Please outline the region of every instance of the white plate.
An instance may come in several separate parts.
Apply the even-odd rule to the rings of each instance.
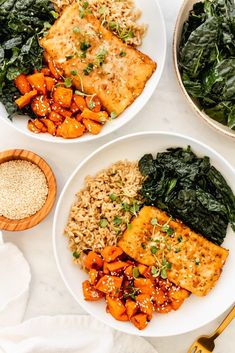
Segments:
[[[138,8],[143,12],[139,22],[148,24],[148,28],[147,33],[143,40],[143,44],[139,49],[146,54],[150,56],[153,60],[157,62],[157,69],[147,83],[145,88],[141,95],[137,98],[133,104],[129,107],[115,120],[107,123],[98,135],[85,134],[83,137],[68,140],[57,137],[54,137],[48,134],[32,134],[27,128],[27,124],[28,118],[23,116],[15,118],[12,123],[9,119],[8,120],[6,111],[2,104],[0,104],[0,118],[14,128],[23,133],[36,139],[49,142],[60,143],[78,143],[90,141],[103,137],[115,131],[134,118],[137,113],[141,111],[152,95],[158,84],[162,74],[164,66],[166,54],[166,44],[167,46],[166,38],[165,25],[161,10],[157,0],[145,0],[135,0],[136,6]]]
[[[66,224],[71,206],[75,198],[75,193],[81,189],[83,185],[84,179],[87,175],[94,175],[100,170],[108,167],[113,163],[119,160],[127,159],[131,161],[137,160],[142,157],[145,153],[151,153],[155,154],[160,151],[164,151],[169,147],[185,147],[189,144],[195,153],[199,156],[207,155],[211,158],[211,162],[224,176],[235,193],[235,171],[223,157],[209,147],[200,142],[188,137],[182,135],[165,132],[146,132],[125,136],[105,145],[93,153],[79,165],[66,184],[58,202],[55,215],[53,229],[53,237],[54,249],[57,265],[61,275],[69,291],[77,301],[87,312],[108,325],[114,328],[127,333],[138,335],[156,337],[170,336],[185,333],[198,328],[208,323],[216,318],[232,305],[234,301],[235,285],[235,235],[229,226],[226,239],[223,246],[230,250],[230,254],[226,263],[222,274],[216,286],[208,296],[201,298],[191,295],[178,311],[160,315],[156,314],[145,330],[141,331],[137,330],[134,326],[129,323],[116,321],[111,315],[106,313],[104,301],[92,303],[84,301],[82,291],[82,282],[89,276],[78,267],[72,263],[72,255],[68,248],[67,240],[63,233],[64,228]]]

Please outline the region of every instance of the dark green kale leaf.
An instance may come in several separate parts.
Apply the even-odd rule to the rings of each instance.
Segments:
[[[184,86],[189,94],[198,101],[200,107],[213,119],[235,130],[234,106],[235,108],[235,4],[234,0],[205,0],[194,5],[192,11],[190,11],[188,19],[184,24],[179,51],[179,67],[181,71],[182,79]]]
[[[214,243],[219,244],[223,243],[229,221],[235,232],[235,196],[221,173],[212,166],[208,157],[198,158],[192,151],[190,147],[186,149],[178,148],[170,149],[162,153],[158,153],[155,161],[152,155],[144,155],[139,162],[139,168],[142,174],[147,177],[143,185],[141,192],[147,205],[153,205],[169,213],[174,217],[178,218],[194,230],[200,233]],[[149,168],[149,161],[151,161],[151,168]]]
[[[44,30],[50,26],[55,21],[52,13],[53,7],[50,0],[0,0],[0,24],[1,28],[0,37],[0,100],[5,106],[10,118],[17,110],[16,104],[14,103],[16,92],[12,81],[21,73],[29,74],[34,69],[40,69],[42,66],[42,55],[43,51],[39,44],[39,39],[43,34]]]

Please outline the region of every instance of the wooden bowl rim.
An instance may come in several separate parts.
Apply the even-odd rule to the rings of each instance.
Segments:
[[[47,198],[42,208],[33,215],[19,220],[9,219],[3,216],[0,216],[0,230],[17,231],[21,231],[32,228],[44,220],[51,210],[54,204],[56,196],[57,190],[57,185],[55,176],[51,168],[45,160],[35,153],[31,151],[23,149],[12,149],[0,152],[0,164],[12,160],[25,160],[30,162],[36,165],[41,169],[45,176],[47,181],[48,189],[48,193]]]
[[[177,18],[174,30],[172,50],[173,50],[173,64],[179,86],[181,87],[181,90],[191,108],[198,114],[203,121],[207,123],[207,125],[214,128],[218,132],[231,138],[235,138],[235,131],[224,125],[216,121],[210,117],[204,112],[200,109],[196,102],[193,98],[191,98],[184,86],[179,69],[178,64],[178,38],[179,34],[181,35],[180,27],[182,23],[182,17],[184,13],[185,9],[188,4],[194,5],[194,4],[204,0],[184,0],[180,8]]]

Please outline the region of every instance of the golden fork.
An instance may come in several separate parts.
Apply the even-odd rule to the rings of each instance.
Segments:
[[[235,317],[235,305],[233,308],[224,320],[213,334],[209,336],[202,336],[197,339],[192,345],[188,351],[188,353],[210,353],[214,350],[215,346],[214,340],[220,335]]]

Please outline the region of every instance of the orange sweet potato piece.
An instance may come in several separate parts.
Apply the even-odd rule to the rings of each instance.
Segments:
[[[55,102],[66,108],[69,108],[71,104],[72,100],[73,93],[72,89],[63,87],[57,87],[54,91],[53,95],[54,99]]]
[[[168,295],[171,300],[184,300],[188,297],[190,293],[185,289],[176,287],[173,287],[169,290]]]
[[[181,307],[184,302],[184,300],[173,300],[171,303],[171,305],[174,311],[175,310],[176,311],[177,310]]]
[[[48,58],[48,63],[49,69],[52,75],[57,79],[59,79],[63,74],[63,72],[59,69],[51,58]]]
[[[80,113],[79,112],[76,116],[76,120],[79,122],[81,122],[83,119]],[[84,124],[84,126],[85,126],[85,125]]]
[[[33,90],[31,91],[27,93],[26,93],[22,96],[17,99],[16,100],[15,102],[19,108],[20,109],[21,109],[30,103],[31,99],[37,95],[37,91],[35,90]]]
[[[55,103],[52,103],[51,107],[52,111],[54,111],[58,113],[64,117],[64,118],[69,117],[73,116],[72,115],[72,112],[64,108],[57,103],[53,102]]]
[[[41,119],[34,119],[33,122],[36,127],[42,132],[45,132],[45,131],[43,131],[45,126],[40,120]],[[45,129],[46,130],[47,132],[47,129]]]
[[[103,263],[103,273],[105,274],[109,274],[109,271],[107,266],[108,264],[105,260]]]
[[[150,279],[144,278],[136,278],[134,281],[134,287],[139,289],[142,294],[147,294],[151,296],[152,295],[156,292],[155,291],[153,284]]]
[[[139,307],[141,312],[147,314],[147,315],[149,322],[152,318],[154,308],[152,303],[148,294],[139,294],[136,298],[136,303],[137,303]]]
[[[63,121],[63,117],[58,113],[53,111],[51,112],[50,113],[48,117],[50,120],[56,123],[61,123]]]
[[[139,273],[142,275],[144,275],[148,268],[146,265],[140,264],[138,265]]]
[[[102,129],[102,125],[89,119],[83,119],[83,122],[86,128],[90,133],[95,135],[100,133],[101,129]],[[82,118],[82,113],[81,116]]]
[[[124,273],[126,277],[130,280],[133,279],[133,265],[129,265],[125,270]]]
[[[107,246],[102,250],[101,254],[103,258],[106,262],[111,262],[113,261],[121,255],[122,255],[123,252],[121,248],[120,247],[112,246]]]
[[[99,111],[101,112],[96,113],[92,111],[87,108],[85,108],[82,112],[82,114],[81,114],[84,119],[88,119],[93,120],[99,123],[103,123],[107,121],[108,117],[108,113],[104,111]]]
[[[89,270],[93,268],[96,269],[101,269],[103,265],[103,261],[101,257],[96,253],[94,251],[90,251],[86,257],[84,262],[84,266]]]
[[[138,304],[136,302],[129,299],[128,299],[125,304],[126,310],[129,320],[131,319],[131,317],[135,315],[138,309]]]
[[[109,263],[108,262],[107,267],[110,272],[114,272],[125,268],[129,265],[125,262],[119,261],[114,261],[116,262]]]
[[[144,329],[147,325],[148,323],[147,319],[147,315],[143,313],[139,313],[141,314],[137,314],[133,316],[130,320],[134,325],[136,327],[140,330]]]
[[[128,317],[126,313],[126,308],[120,299],[116,298],[113,298],[109,296],[106,296],[107,308],[108,311],[116,320],[121,321],[128,321]]]
[[[79,110],[83,111],[86,107],[86,103],[85,99],[81,96],[74,94],[73,96],[73,100],[79,109]]]
[[[31,107],[33,111],[37,116],[42,117],[46,116],[51,110],[48,98],[46,96],[40,95],[33,99],[31,103]]]
[[[44,67],[39,71],[42,73],[46,76],[51,76],[51,72],[49,68],[48,67]]]
[[[96,285],[96,289],[112,297],[118,296],[122,283],[122,278],[120,277],[108,275],[103,275],[105,276],[101,277]]]
[[[172,311],[172,307],[171,304],[167,303],[163,304],[159,306],[155,307],[155,311],[159,313],[165,314],[166,313],[170,313],[168,312]]]
[[[46,118],[42,118],[41,120],[45,125],[47,128],[47,132],[52,135],[55,136],[56,134],[56,126],[53,121],[50,120]]]
[[[101,102],[97,95],[93,96],[88,96],[85,98],[87,107],[92,111],[97,113],[101,111]]]
[[[102,293],[101,293],[94,288],[88,280],[87,280],[82,283],[82,284],[84,299],[88,301],[96,301],[100,300],[103,296]]]
[[[73,138],[77,138],[83,135],[85,129],[84,125],[79,122],[75,119],[67,117],[66,118],[60,126],[59,135],[57,135],[68,139]]]
[[[160,305],[166,302],[167,300],[167,298],[163,290],[159,288],[157,289],[156,290],[154,295],[153,296],[153,300],[157,303],[155,304]]]
[[[93,269],[90,269],[89,273],[90,283],[93,285],[95,285],[98,277],[99,272],[95,269],[91,268]]]
[[[29,119],[28,124],[27,126],[29,130],[34,133],[39,133],[41,132],[40,128],[39,130],[31,119],[30,121]]]
[[[45,82],[47,91],[50,91],[50,93],[53,89],[55,85],[55,79],[51,77],[47,76],[45,76]]]
[[[32,88],[37,90],[39,94],[45,95],[46,93],[46,85],[44,75],[43,73],[35,73],[35,74],[27,76],[27,79],[30,84],[32,87]]]
[[[80,109],[79,108],[75,102],[72,102],[71,107],[70,105],[70,110],[72,113],[73,114],[77,113],[77,111],[78,113]]]
[[[20,93],[24,95],[25,94],[31,91],[31,87],[29,83],[25,74],[21,74],[17,76],[15,80],[15,84],[16,86],[20,92]]]

